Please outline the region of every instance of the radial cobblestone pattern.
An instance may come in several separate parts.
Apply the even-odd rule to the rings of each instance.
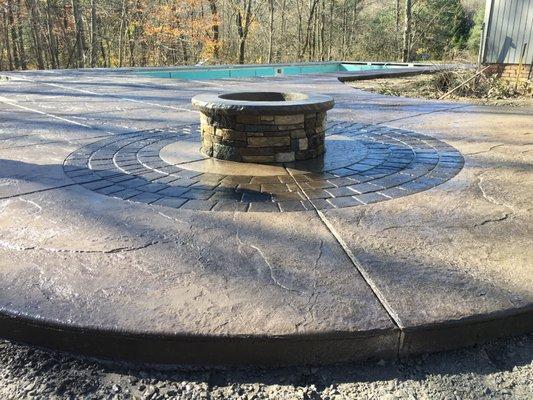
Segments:
[[[464,162],[462,155],[453,147],[432,137],[418,133],[384,126],[344,122],[330,122],[326,135],[326,155],[321,159],[290,163],[278,164],[273,175],[253,174],[260,166],[255,164],[250,174],[242,172],[242,164],[235,166],[239,174],[218,173],[229,168],[212,168],[212,172],[195,169],[194,165],[206,159],[199,151],[200,144],[199,125],[190,125],[170,130],[154,130],[130,133],[103,139],[85,146],[70,154],[64,163],[65,173],[75,182],[98,193],[126,200],[183,209],[215,211],[270,212],[300,211],[358,206],[393,199],[429,189],[449,180],[462,169]],[[168,145],[185,149],[173,164],[161,159],[160,151]],[[237,163],[216,160],[220,163]]]

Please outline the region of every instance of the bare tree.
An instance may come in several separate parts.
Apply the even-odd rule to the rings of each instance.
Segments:
[[[269,0],[269,36],[268,57],[268,63],[272,63],[273,55],[274,30],[274,0]]]
[[[404,28],[403,41],[402,62],[410,62],[410,51],[411,45],[410,47],[411,34],[412,12],[412,0],[405,0],[405,21]]]
[[[239,50],[238,63],[243,65],[245,58],[245,47],[249,32],[251,21],[252,23],[252,4],[253,0],[243,0],[243,7],[238,7],[236,19],[238,35],[239,35]]]
[[[90,30],[91,42],[90,63],[93,68],[97,66],[98,50],[98,31],[97,8],[97,0],[91,0],[91,28]]]
[[[218,61],[220,54],[219,55],[220,50],[219,31],[219,18],[217,4],[216,0],[209,0],[210,11],[212,16],[212,24],[211,31],[212,29],[213,51],[213,55],[216,61]]]
[[[77,51],[77,66],[83,68],[85,65],[85,51],[86,47],[85,38],[85,34],[82,16],[82,11],[80,5],[79,0],[71,0],[72,7],[75,25],[76,36],[75,41],[75,47]]]

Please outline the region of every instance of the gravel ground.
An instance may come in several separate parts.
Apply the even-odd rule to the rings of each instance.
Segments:
[[[533,399],[533,334],[454,351],[415,357],[400,362],[384,360],[362,364],[348,364],[324,367],[308,367],[265,369],[254,368],[240,369],[218,369],[157,371],[145,369],[139,369],[73,357],[61,353],[45,351],[0,340],[0,399],[40,398],[45,399],[283,399],[527,399]]]

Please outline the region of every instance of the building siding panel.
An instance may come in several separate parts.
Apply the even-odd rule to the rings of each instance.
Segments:
[[[485,20],[485,42],[483,56],[483,63],[498,63],[515,64],[519,63],[524,43],[528,43],[523,63],[526,64],[531,64],[533,57],[533,0],[487,0],[488,11]]]

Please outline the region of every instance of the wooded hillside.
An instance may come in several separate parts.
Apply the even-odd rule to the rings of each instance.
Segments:
[[[280,62],[336,60],[412,60],[429,58],[435,60],[451,58],[461,52],[476,53],[477,40],[470,38],[476,20],[480,22],[482,0],[199,0],[0,0],[0,70],[93,67],[167,66],[196,64]]]

